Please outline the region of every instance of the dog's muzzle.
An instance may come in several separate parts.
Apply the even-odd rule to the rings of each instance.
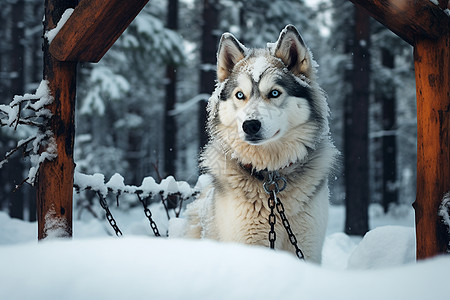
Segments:
[[[243,131],[248,135],[251,136],[255,136],[260,132],[261,126],[261,122],[258,120],[247,120],[243,122],[242,127]]]
[[[262,125],[260,121],[255,119],[251,119],[253,120],[247,120],[243,122],[242,127],[243,131],[245,134],[245,139],[248,143],[253,144],[255,145],[260,143],[263,139],[261,135],[261,129]]]

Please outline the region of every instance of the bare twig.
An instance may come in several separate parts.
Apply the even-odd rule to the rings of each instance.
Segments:
[[[23,149],[27,147],[29,143],[35,140],[37,138],[34,136],[29,138],[25,140],[24,139],[22,143],[19,142],[17,146],[13,149],[6,153],[4,159],[5,160],[9,159],[14,153],[20,149]]]
[[[162,193],[160,193],[160,198],[163,205],[165,209],[168,220],[170,220],[169,209],[166,203],[166,199],[164,198]]]
[[[26,183],[27,183],[27,182],[29,178],[28,177],[24,179],[20,184],[16,185],[13,191],[13,193],[17,191],[19,189]]]
[[[174,208],[175,213],[175,217],[178,218],[179,218],[182,208],[184,198],[180,197],[180,199],[178,207],[178,211],[175,209]]]
[[[18,113],[16,125],[15,124],[14,130],[16,130],[19,124],[20,118],[20,113],[22,109],[21,108],[22,102],[19,103],[19,108]]]
[[[152,165],[155,171],[159,181],[160,183],[162,180],[162,178],[159,171],[159,159],[156,160],[156,164],[154,163],[152,163]]]

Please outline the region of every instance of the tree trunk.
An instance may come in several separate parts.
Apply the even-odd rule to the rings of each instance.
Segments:
[[[218,26],[218,18],[219,14],[218,5],[219,5],[218,0],[203,0],[203,19],[202,34],[201,57],[202,68],[200,72],[200,94],[211,94],[214,89],[216,76],[215,68],[216,64],[216,55],[218,43],[218,37],[215,31]],[[199,120],[198,124],[199,128],[199,144],[201,149],[205,144],[206,146],[208,136],[206,130],[206,110],[207,98],[205,101],[201,101],[199,105]]]
[[[12,11],[12,45],[10,58],[11,66],[10,70],[11,78],[11,89],[12,95],[22,95],[25,91],[25,78],[24,74],[25,70],[24,65],[25,58],[24,31],[24,17],[23,13],[24,9],[24,2],[19,0],[13,4]],[[9,195],[9,212],[11,217],[15,218],[24,219],[24,204],[23,191],[19,190],[14,193],[11,192],[14,190],[14,184],[20,184],[23,179],[23,171],[24,167],[20,158],[12,158],[8,167],[8,176],[11,181],[13,181]]]
[[[49,130],[52,130],[57,146],[57,158],[43,162],[39,170],[37,181],[38,238],[43,239],[48,236],[57,237],[72,237],[72,202],[74,166],[73,157],[73,147],[75,131],[74,125],[76,85],[76,62],[61,62],[56,60],[50,55],[48,39],[44,39],[43,49],[44,63],[44,79],[48,80],[50,92],[55,101],[48,107],[52,113]],[[64,12],[68,8],[74,8],[77,4],[78,0],[45,0],[44,33],[55,27]]]
[[[345,233],[352,235],[364,235],[368,230],[368,199],[369,195],[368,176],[368,120],[369,86],[370,62],[369,51],[370,35],[369,16],[356,6],[355,11],[355,19],[353,53],[352,92],[350,105],[346,105],[346,116],[344,133],[345,143],[344,155],[345,159],[346,191],[346,216]]]
[[[32,82],[39,83],[42,78],[43,63],[42,58],[42,50],[41,52],[42,42],[40,32],[38,32],[31,37],[30,46],[32,50],[31,57],[31,78]],[[42,2],[38,0],[35,0],[35,2],[32,2],[32,11],[35,16],[41,16],[42,12]],[[33,23],[33,33],[35,27],[41,26],[41,18],[36,18]]]
[[[175,107],[177,82],[176,69],[175,64],[171,62],[166,66],[166,78],[168,82],[166,86],[166,97],[164,119],[164,171],[165,177],[169,175],[175,175],[176,167],[176,160],[177,156],[176,151],[176,134],[177,130],[175,117],[169,114]],[[167,24],[169,29],[176,30],[178,29],[178,0],[169,0],[168,3]]]
[[[445,193],[450,192],[450,139],[449,135],[450,123],[450,35],[446,33],[436,40],[421,38],[416,39],[414,51],[417,99],[417,196],[414,205],[416,216],[417,259],[422,259],[446,252],[449,246],[449,235],[446,227],[439,216],[438,211]]]
[[[396,97],[394,84],[388,82],[381,96],[382,106],[382,115],[383,117],[382,126],[383,131],[382,142],[383,180],[383,189],[382,198],[384,210],[386,213],[388,210],[390,205],[398,202],[397,170],[397,163],[396,156],[397,152],[396,141]],[[388,48],[382,48],[381,51],[382,65],[387,68],[392,69],[394,68],[394,56]]]

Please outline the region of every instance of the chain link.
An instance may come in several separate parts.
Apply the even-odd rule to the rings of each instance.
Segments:
[[[293,232],[292,231],[288,220],[286,217],[284,207],[280,199],[277,200],[276,207],[281,219],[284,227],[289,237],[290,243],[294,246],[296,254],[298,258],[304,260],[304,255],[300,248],[298,246],[297,239]]]
[[[275,213],[274,215],[275,203],[275,198],[276,196],[274,191],[273,193],[271,193],[269,198],[268,199],[268,204],[270,209],[269,220],[270,227],[269,236],[269,240],[270,248],[273,249],[275,248],[276,233],[274,229],[275,228],[276,218]]]
[[[276,172],[268,172],[267,179],[263,184],[263,187],[266,193],[269,194],[273,191],[276,193],[278,193],[282,191],[286,188],[287,182],[285,178],[281,176],[280,175],[279,173],[275,171]],[[282,183],[281,187],[278,185],[279,181],[283,182]]]
[[[157,226],[152,217],[152,214],[150,210],[148,209],[146,204],[139,194],[137,194],[139,200],[142,204],[144,209],[144,212],[150,223],[150,226],[155,236],[159,237],[160,236],[161,236],[157,227]]]
[[[114,229],[116,236],[120,237],[122,234],[121,230],[119,229],[115,220],[110,211],[105,197],[99,192],[98,193],[99,200],[101,207],[105,210],[105,214],[108,221],[112,228]]]
[[[275,248],[276,233],[274,229],[276,221],[274,211],[275,205],[277,210],[277,211],[281,218],[283,226],[288,234],[289,240],[295,249],[296,256],[300,259],[304,260],[304,254],[298,246],[297,238],[292,231],[290,224],[285,214],[284,206],[281,201],[281,199],[277,198],[277,194],[282,191],[286,188],[287,182],[285,178],[275,171],[276,172],[269,172],[266,180],[263,184],[264,191],[269,194],[268,203],[270,209],[269,220],[270,229],[269,234],[269,240],[270,248],[273,249]],[[282,184],[281,188],[278,183],[281,181]]]

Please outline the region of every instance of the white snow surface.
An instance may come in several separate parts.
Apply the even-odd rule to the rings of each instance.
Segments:
[[[165,299],[347,299],[383,300],[390,299],[448,299],[448,278],[450,271],[450,257],[444,256],[416,263],[414,259],[414,233],[412,209],[397,210],[395,214],[383,214],[377,206],[370,208],[372,230],[363,238],[350,237],[342,232],[344,208],[331,206],[330,220],[323,252],[323,266],[300,261],[291,254],[261,247],[201,240],[185,240],[172,235],[170,239],[153,237],[142,210],[134,209],[124,213],[115,207],[111,207],[118,223],[124,233],[122,238],[107,237],[112,232],[105,221],[85,217],[74,222],[74,239],[67,239],[36,241],[36,224],[9,218],[6,213],[0,211],[0,299]],[[154,204],[150,206],[161,233],[169,226],[161,204]],[[183,230],[184,219],[172,219],[170,223],[171,233]],[[392,225],[378,226],[382,223]]]

